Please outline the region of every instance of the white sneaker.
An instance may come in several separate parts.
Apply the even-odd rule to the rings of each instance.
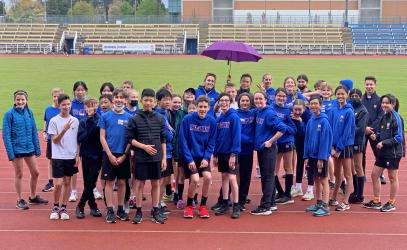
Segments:
[[[256,170],[256,176],[257,178],[261,178],[260,169],[257,165]]]
[[[303,194],[302,190],[300,188],[299,190],[294,187],[296,186],[292,186],[291,189],[291,191],[290,192],[292,197],[302,196]]]
[[[96,189],[98,188],[94,188],[93,190],[94,198],[97,200],[104,198],[103,197],[101,193]]]
[[[307,201],[313,200],[314,198],[314,196],[313,191],[308,191],[304,194],[306,195],[303,195],[302,200]]]
[[[166,203],[162,200],[161,199],[160,206],[161,207],[166,207]]]
[[[124,210],[126,214],[129,214],[130,212],[129,202],[127,201],[125,201],[124,204]]]
[[[51,214],[50,215],[50,219],[53,220],[58,220],[59,218],[59,209],[58,207],[54,207],[52,210]]]
[[[62,208],[61,210],[60,208],[60,214],[59,212],[61,220],[69,220],[70,218],[66,210],[67,209]]]
[[[69,202],[76,202],[77,200],[77,191],[71,191],[70,197],[69,198]]]

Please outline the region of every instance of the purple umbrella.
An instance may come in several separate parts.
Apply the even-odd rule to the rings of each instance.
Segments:
[[[230,73],[231,65],[230,61],[241,62],[257,62],[262,58],[256,50],[256,49],[244,43],[231,41],[217,41],[205,49],[202,53],[202,55],[209,57],[215,60],[227,60],[229,65],[230,65],[229,70],[229,75]]]

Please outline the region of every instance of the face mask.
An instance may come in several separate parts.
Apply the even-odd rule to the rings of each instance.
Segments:
[[[353,105],[357,105],[361,104],[361,99],[359,98],[352,98],[350,99],[352,104]]]
[[[303,90],[306,88],[306,85],[300,85],[302,86],[298,85],[298,89]]]
[[[136,107],[138,104],[138,100],[131,100],[129,104],[131,105],[129,106]]]

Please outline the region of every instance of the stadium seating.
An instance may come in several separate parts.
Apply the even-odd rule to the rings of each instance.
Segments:
[[[407,45],[407,24],[354,24],[350,25],[350,29],[351,28],[353,44],[358,45]]]
[[[55,41],[57,32],[59,25],[57,24],[36,24],[32,23],[28,24],[17,24],[12,23],[8,24],[0,24],[0,53],[48,53],[52,51],[52,45]]]
[[[157,53],[182,53],[184,44],[183,45],[185,32],[197,35],[198,33],[198,24],[134,24],[136,25],[128,24],[70,24],[68,27],[68,32],[77,32],[83,40],[83,46],[90,46],[94,48],[102,44],[111,43],[123,43],[146,44],[155,44]]]
[[[207,43],[209,44],[219,40],[233,40],[247,43],[255,47],[263,53],[275,53],[279,51],[282,53],[319,53],[323,50],[329,53],[341,53],[343,42],[342,33],[343,27],[336,25],[272,25],[250,24],[209,24],[209,31]]]

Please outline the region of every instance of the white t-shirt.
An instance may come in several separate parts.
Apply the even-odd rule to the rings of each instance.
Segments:
[[[64,159],[68,160],[75,159],[77,154],[77,137],[79,125],[78,119],[70,115],[69,117],[64,118],[59,114],[51,119],[49,125],[48,130],[48,134],[52,136],[52,135],[56,135],[61,133],[63,129],[65,124],[71,120],[73,121],[70,128],[66,132],[62,138],[59,143],[55,144],[52,140],[52,159]]]

